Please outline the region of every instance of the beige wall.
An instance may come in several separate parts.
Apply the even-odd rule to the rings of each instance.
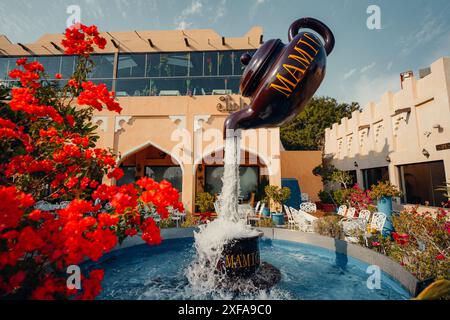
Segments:
[[[431,73],[420,80],[413,77],[405,79],[402,84],[403,89],[396,93],[388,92],[383,95],[378,103],[369,103],[362,112],[353,112],[351,119],[343,118],[341,123],[336,123],[325,131],[325,156],[330,158],[335,166],[342,170],[357,170],[358,176],[358,183],[362,184],[362,169],[369,168],[388,166],[390,179],[393,184],[400,186],[400,178],[398,173],[397,166],[407,164],[443,160],[445,168],[447,180],[450,180],[450,150],[437,151],[436,146],[450,142],[450,57],[444,57],[434,62],[431,66]],[[423,155],[422,150],[428,151],[429,157]],[[353,166],[356,160],[358,167]]]
[[[322,151],[281,151],[281,174],[282,178],[296,178],[299,182],[300,188],[302,193],[307,193],[312,201],[319,201],[318,192],[324,188],[320,177],[313,175],[312,170],[322,163]]]
[[[217,110],[218,103],[222,102],[219,96],[181,96],[177,97],[123,97],[117,98],[123,109],[120,115],[105,111],[95,113],[93,120],[99,127],[97,131],[100,136],[99,147],[111,148],[117,153],[121,155],[121,161],[126,161],[127,157],[132,156],[151,145],[163,151],[172,156],[174,162],[180,164],[183,171],[183,202],[189,211],[193,211],[196,185],[195,176],[197,165],[201,163],[203,158],[215,151],[223,149],[224,145],[223,136],[223,125],[228,113],[224,113]],[[281,185],[280,154],[280,144],[279,129],[259,129],[244,131],[241,143],[241,149],[257,155],[267,167],[270,184]],[[238,102],[241,97],[237,95],[228,97],[232,100]]]

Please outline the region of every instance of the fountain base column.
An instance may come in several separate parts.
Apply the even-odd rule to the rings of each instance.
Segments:
[[[225,274],[225,279],[221,285],[229,290],[237,292],[245,292],[269,289],[278,283],[281,279],[281,274],[279,270],[272,265],[265,262],[260,261],[259,241],[263,234],[259,234],[255,236],[243,237],[235,239],[225,245],[222,254],[222,258],[218,261],[217,270],[220,273]]]

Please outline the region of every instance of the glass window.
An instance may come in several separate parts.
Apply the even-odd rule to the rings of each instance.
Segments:
[[[61,66],[61,70],[60,72],[63,76],[63,78],[67,79],[71,77],[74,72],[76,66],[77,58],[78,57],[72,56],[64,56],[63,58],[62,56]]]
[[[2,79],[6,80],[8,77],[9,67],[8,69],[10,59],[6,58],[0,58],[0,80]]]
[[[193,52],[191,53],[190,54],[190,66],[189,75],[192,76],[203,76],[203,71],[204,53],[202,52]]]
[[[155,81],[150,79],[118,79],[116,83],[116,94],[118,97],[123,96],[152,96],[157,95],[155,84]]]
[[[205,77],[206,78],[193,78],[191,84],[194,95],[206,95],[219,94],[223,94],[226,92],[223,90],[228,90],[228,78],[214,77],[209,78]]]
[[[93,55],[91,58],[92,62],[93,60],[94,66],[93,71],[89,74],[89,78],[112,78],[113,76],[114,60],[114,55]]]
[[[158,182],[166,180],[172,184],[178,191],[182,192],[182,169],[178,166],[145,166],[145,175],[153,179]]]
[[[189,67],[189,55],[186,53],[172,53],[168,54],[161,54],[161,77],[172,77],[187,76]]]
[[[441,206],[441,203],[447,201],[442,191],[437,191],[437,189],[445,184],[446,179],[444,165],[444,161],[435,161],[437,162],[422,163],[399,166],[403,194],[403,201],[410,204],[418,204],[425,205],[427,201],[432,206]]]
[[[159,95],[186,95],[187,93],[187,79],[154,79],[154,83],[153,90],[158,93],[156,94]]]
[[[159,77],[160,75],[160,67],[161,59],[160,54],[147,54],[147,65],[146,76],[149,77]]]
[[[60,73],[61,60],[61,56],[42,56],[36,58],[36,61],[40,62],[43,66],[50,79],[54,79],[56,73]]]
[[[388,167],[380,167],[378,168],[373,168],[362,170],[364,182],[364,187],[366,190],[370,189],[372,185],[376,185],[379,182],[389,181],[389,176]]]
[[[225,51],[223,52],[219,52],[218,60],[219,66],[219,74],[222,75],[232,75],[232,71],[233,55],[232,51]]]
[[[250,166],[246,167],[239,167],[240,175],[240,184],[241,196],[246,200],[250,199],[251,193],[256,193],[258,189],[259,181],[259,167],[255,166]],[[205,169],[205,191],[213,195],[221,193],[222,188],[223,166],[206,166]]]
[[[146,54],[124,54],[119,56],[118,69],[118,78],[137,77],[145,77],[145,72]]]
[[[136,179],[136,167],[134,166],[121,166],[122,171],[123,169],[124,175],[121,179],[117,181],[116,185],[119,186],[135,183]]]
[[[218,60],[218,53],[216,52],[205,52],[204,65],[204,75],[207,76],[213,76],[217,75],[218,69],[218,64],[217,66]]]
[[[242,75],[246,67],[246,66],[242,64],[240,60],[241,56],[245,53],[248,53],[252,55],[254,54],[255,50],[239,50],[241,51],[236,51],[233,53],[234,59],[234,75]]]

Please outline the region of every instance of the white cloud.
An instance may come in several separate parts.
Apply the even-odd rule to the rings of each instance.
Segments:
[[[227,9],[227,0],[221,0],[217,7],[213,7],[212,10],[213,8],[214,13],[209,20],[215,23],[216,22],[220,19],[224,17]]]
[[[423,20],[421,24],[418,28],[414,30],[406,36],[401,38],[399,42],[402,48],[399,53],[401,56],[405,56],[413,52],[416,48],[421,47],[434,40],[438,37],[442,35],[443,33],[448,32],[447,21],[428,13]]]
[[[194,22],[190,22],[189,19],[196,15],[201,15],[202,13],[203,5],[201,1],[199,0],[194,0],[189,6],[182,10],[181,14],[176,17],[175,20],[175,25],[177,29],[186,29],[192,26]]]
[[[362,74],[375,67],[376,63],[374,62],[372,62],[372,63],[361,68],[360,73]]]
[[[395,92],[400,90],[400,80],[398,74],[394,73],[389,74],[376,76],[362,74],[358,80],[354,82],[352,89],[346,92],[348,101],[354,101],[359,102],[362,107],[364,107],[370,102],[380,102],[383,94],[389,91]]]
[[[249,15],[250,19],[253,19],[255,16],[258,9],[262,4],[266,3],[267,0],[255,0],[249,11]]]
[[[346,73],[345,73],[343,77],[344,79],[345,80],[349,78],[354,75],[357,70],[358,69],[354,68],[350,70]]]

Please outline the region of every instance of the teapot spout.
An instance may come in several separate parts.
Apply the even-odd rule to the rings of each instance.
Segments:
[[[224,124],[224,130],[223,135],[224,139],[228,137],[234,136],[236,135],[236,131],[240,129],[248,129],[245,124],[246,120],[251,120],[254,116],[254,115],[250,105],[248,107],[232,114],[228,116]]]

